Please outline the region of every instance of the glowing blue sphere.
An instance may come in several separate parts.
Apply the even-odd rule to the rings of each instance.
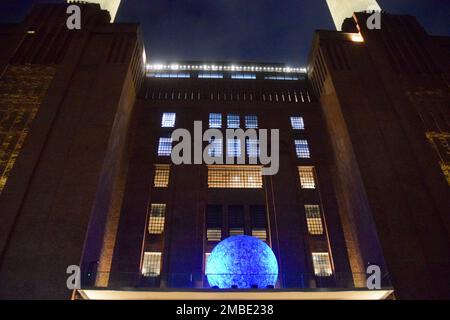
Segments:
[[[265,288],[270,285],[275,286],[278,275],[278,267],[277,260],[271,248],[264,242],[254,237],[241,235],[230,237],[220,242],[212,251],[208,259],[206,267],[206,273],[209,285],[212,287],[216,286],[220,288],[230,288],[235,285],[238,288],[250,288],[255,285],[259,288]]]

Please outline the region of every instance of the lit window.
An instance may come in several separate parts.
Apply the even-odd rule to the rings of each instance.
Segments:
[[[240,139],[228,139],[227,142],[227,153],[228,157],[240,157],[241,155],[241,143]]]
[[[310,158],[310,153],[308,144],[307,140],[295,140],[295,144],[296,152],[298,158]]]
[[[155,187],[160,187],[164,188],[168,187],[169,182],[170,166],[168,165],[155,165],[154,188]]]
[[[217,166],[208,166],[208,188],[262,188],[263,186],[261,171],[261,167],[257,166]]]
[[[364,39],[362,35],[360,34],[362,33],[355,34],[357,33],[353,33],[350,35],[350,39],[354,42],[364,42]]]
[[[220,157],[222,156],[223,146],[223,140],[220,138],[214,138],[209,141],[211,146],[208,150],[208,155],[211,157]]]
[[[142,274],[146,277],[157,277],[160,275],[161,263],[161,253],[159,252],[145,252],[144,255],[143,263],[142,268]]]
[[[217,228],[208,228],[207,231],[207,240],[210,241],[221,241],[222,237],[222,230]]]
[[[158,156],[169,156],[171,155],[172,147],[172,138],[170,137],[162,137],[159,139],[158,150]]]
[[[162,127],[166,127],[171,128],[175,126],[176,113],[163,113],[161,125]]]
[[[200,73],[198,76],[198,78],[208,78],[217,79],[221,79],[225,76],[221,73]]]
[[[149,234],[162,234],[164,230],[165,215],[166,209],[166,204],[151,204],[150,211],[148,228]]]
[[[263,241],[266,241],[267,239],[267,232],[265,228],[264,229],[260,228],[255,228],[253,229],[252,230],[252,236],[259,239]]]
[[[304,122],[303,117],[291,117],[291,124],[293,129],[298,130],[304,130]]]
[[[258,127],[258,119],[256,115],[249,115],[245,116],[245,127],[248,129],[257,129]]]
[[[260,151],[258,145],[258,140],[256,139],[247,139],[246,141],[246,145],[247,153],[248,157],[257,157],[260,155]]]
[[[232,79],[256,79],[256,74],[248,73],[233,73],[231,76]]]
[[[210,113],[209,116],[209,128],[221,128],[222,126],[222,117],[221,113]]]
[[[332,275],[332,269],[330,260],[329,255],[328,253],[312,253],[313,258],[314,272],[316,276],[324,277],[328,277]]]
[[[277,75],[273,76],[265,76],[265,79],[268,80],[299,80],[299,78],[298,76],[288,75]]]
[[[233,114],[228,114],[227,117],[227,127],[229,128],[236,129],[240,127],[240,119],[239,115]]]
[[[192,76],[188,73],[151,73],[150,72],[149,77],[160,78],[189,78]]]
[[[307,224],[309,234],[314,235],[322,235],[323,233],[323,226],[320,212],[320,208],[319,205],[305,205],[305,209]]]
[[[300,180],[301,188],[304,189],[315,189],[316,187],[314,173],[314,167],[308,167],[300,166],[299,168],[298,166]]]

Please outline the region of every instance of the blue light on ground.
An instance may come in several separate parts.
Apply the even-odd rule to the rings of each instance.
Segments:
[[[220,242],[213,250],[207,261],[206,273],[209,285],[212,287],[216,286],[222,289],[226,288],[230,288],[234,285],[238,288],[250,288],[256,285],[260,288],[264,288],[275,285],[278,277],[278,267],[277,260],[271,248],[264,242],[254,237],[241,235],[230,237]]]

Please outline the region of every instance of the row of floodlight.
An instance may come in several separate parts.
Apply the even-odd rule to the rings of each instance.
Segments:
[[[146,68],[148,71],[173,70],[190,70],[213,71],[243,71],[266,72],[273,72],[296,73],[305,73],[307,72],[306,68],[279,67],[269,66],[251,66],[229,65],[196,65],[174,64],[147,64]]]

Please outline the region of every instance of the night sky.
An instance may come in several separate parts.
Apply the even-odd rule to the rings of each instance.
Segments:
[[[335,29],[325,0],[123,0],[117,18],[118,22],[141,22],[148,57],[152,62],[184,60],[220,60],[274,62],[284,62],[292,66],[303,66],[306,62],[314,29]],[[430,34],[443,35],[450,35],[450,0],[378,0],[384,10],[393,13],[410,14],[416,16]],[[23,18],[33,3],[48,2],[62,2],[57,0],[0,0],[0,21],[5,23],[19,21]]]

